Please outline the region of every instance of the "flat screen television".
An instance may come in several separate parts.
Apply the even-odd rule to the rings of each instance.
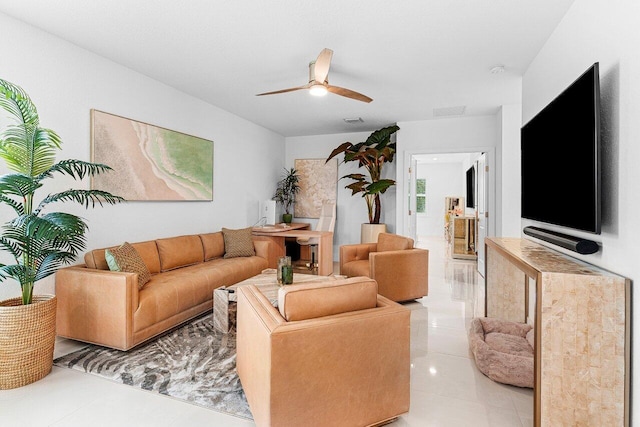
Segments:
[[[595,63],[521,129],[521,205],[523,218],[571,228],[600,235],[601,225],[600,131],[599,63]]]
[[[475,208],[475,167],[471,166],[466,172],[466,207],[471,208]]]

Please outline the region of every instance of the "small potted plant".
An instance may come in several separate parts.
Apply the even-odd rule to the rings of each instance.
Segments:
[[[292,168],[288,171],[285,167],[285,172],[283,178],[278,182],[276,191],[273,200],[282,205],[284,210],[282,218],[284,223],[291,223],[293,215],[290,211],[295,201],[296,195],[300,192],[299,181],[299,177],[296,170]]]
[[[360,173],[347,174],[339,179],[350,179],[354,181],[344,187],[352,191],[352,195],[361,194],[367,205],[369,224],[362,224],[361,237],[362,243],[376,242],[378,233],[386,231],[386,224],[380,224],[381,208],[381,202],[380,195],[384,193],[395,184],[395,180],[382,178],[383,163],[393,162],[396,149],[396,143],[391,141],[391,136],[400,129],[397,124],[374,131],[365,141],[354,144],[350,142],[345,142],[332,151],[326,162],[340,154],[344,154],[343,162],[358,162],[359,167],[364,167],[368,173],[368,177]]]
[[[61,139],[54,131],[40,127],[38,113],[30,98],[20,87],[0,79],[0,107],[7,112],[12,122],[0,130],[0,155],[11,172],[0,176],[0,206],[8,207],[16,215],[2,226],[0,237],[0,249],[12,257],[13,264],[0,264],[0,280],[13,279],[21,286],[22,297],[0,301],[0,389],[16,388],[39,380],[51,371],[55,338],[56,298],[52,295],[33,295],[34,283],[53,274],[63,265],[71,263],[85,246],[85,233],[88,227],[83,218],[67,213],[49,211],[49,205],[58,202],[76,202],[88,208],[102,203],[115,204],[124,199],[99,190],[69,189],[61,192],[48,194],[38,202],[34,197],[37,190],[43,187],[45,180],[62,174],[79,180],[111,169],[107,166],[76,160],[55,161],[55,154],[61,147]]]

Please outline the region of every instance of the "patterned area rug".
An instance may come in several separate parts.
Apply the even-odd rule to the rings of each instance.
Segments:
[[[56,366],[70,368],[176,398],[211,409],[248,419],[252,419],[251,413],[235,369],[236,355],[235,330],[225,335],[214,330],[212,315],[208,314],[193,321],[147,344],[129,351],[125,352],[92,345],[54,360]]]

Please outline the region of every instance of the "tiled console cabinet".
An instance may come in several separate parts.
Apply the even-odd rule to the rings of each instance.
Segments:
[[[534,426],[629,426],[629,417],[630,287],[630,280],[555,251],[531,241],[517,238],[487,238],[485,271],[486,285],[485,311],[487,316],[514,321],[532,323],[535,328],[535,347]]]

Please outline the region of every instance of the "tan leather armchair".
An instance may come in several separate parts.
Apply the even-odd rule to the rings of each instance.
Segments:
[[[403,301],[415,299],[428,295],[428,250],[415,249],[413,239],[389,233],[381,233],[378,237],[378,243],[344,245],[340,247],[340,273],[348,277],[367,276],[377,281],[380,294],[394,301]]]
[[[254,285],[239,288],[237,319],[237,371],[257,426],[306,426],[371,426],[390,420],[409,410],[410,394],[410,310],[377,294],[377,284],[371,279],[362,277],[312,284],[286,286],[280,290],[278,308],[274,308],[269,301]]]

